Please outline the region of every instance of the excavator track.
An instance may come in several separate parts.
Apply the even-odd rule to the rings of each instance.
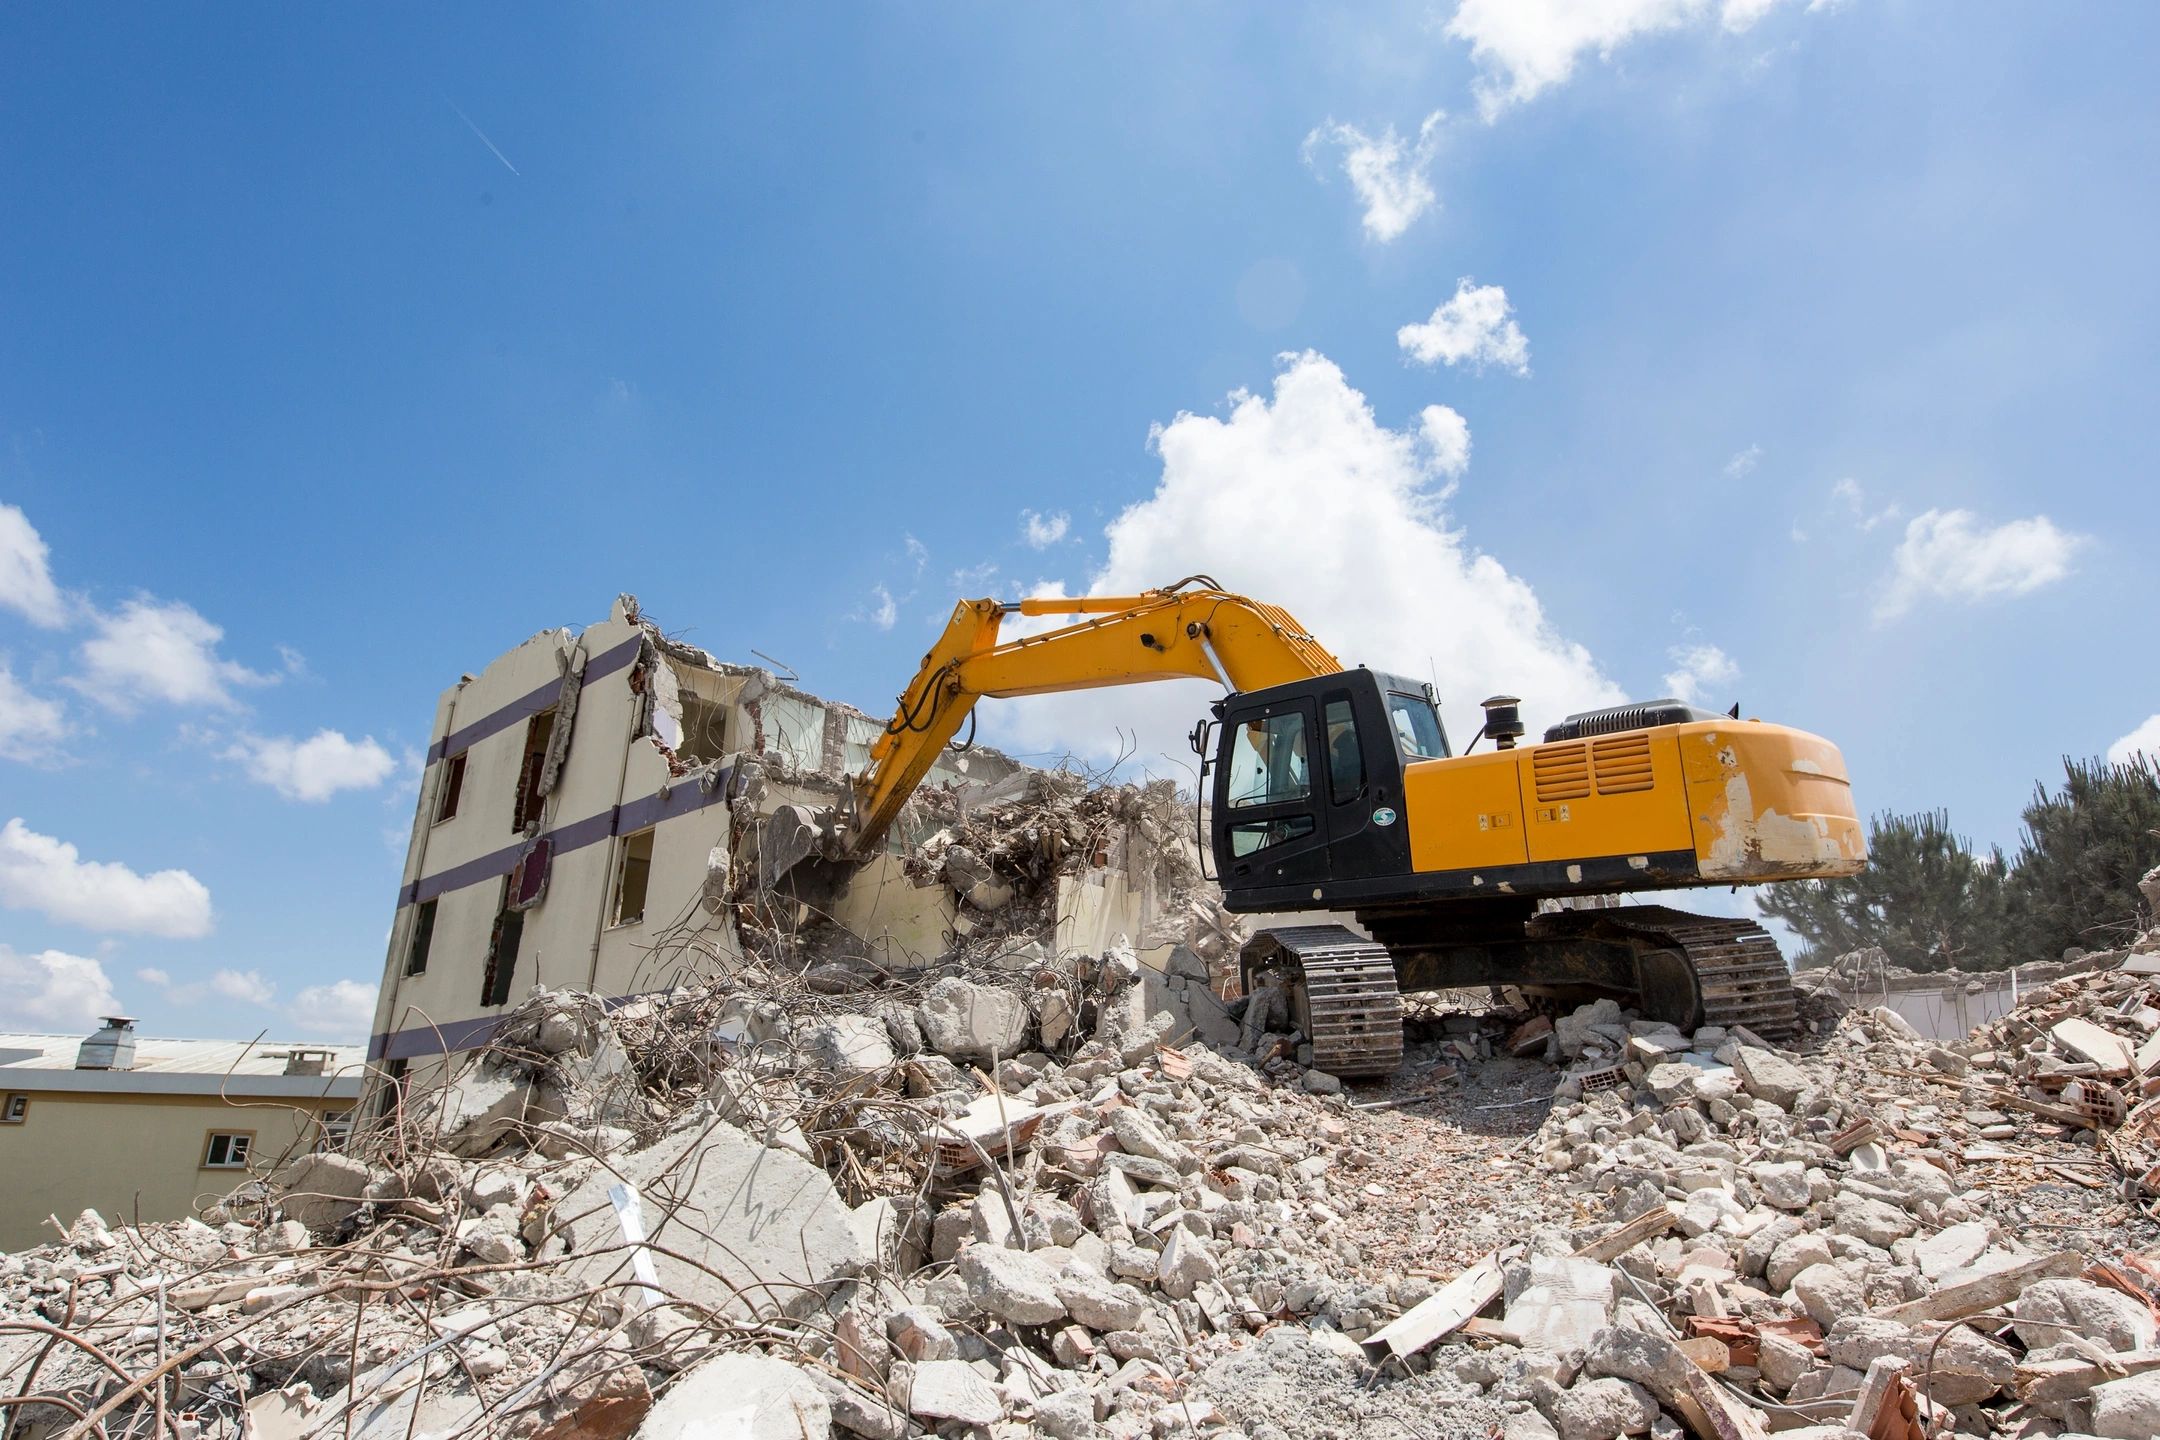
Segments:
[[[1400,1066],[1403,1046],[1402,1009],[1395,966],[1385,948],[1338,924],[1281,928],[1262,932],[1245,946],[1241,959],[1247,993],[1251,993],[1255,975],[1268,969],[1282,972],[1289,985],[1294,1018],[1312,1046],[1312,1066],[1342,1077],[1389,1075]]]
[[[1593,919],[1592,928],[1678,953],[1693,970],[1700,997],[1701,1024],[1728,1027],[1741,1024],[1770,1040],[1791,1040],[1798,1031],[1797,1003],[1787,966],[1772,936],[1751,921],[1701,916],[1663,906],[1647,905],[1575,913]]]

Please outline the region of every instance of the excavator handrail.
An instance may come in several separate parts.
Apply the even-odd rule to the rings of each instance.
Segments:
[[[1221,588],[1210,576],[1196,575],[1137,595],[963,600],[896,703],[896,711],[871,749],[870,762],[853,781],[854,815],[845,848],[860,855],[876,845],[980,698],[1052,693],[1175,678],[1213,679],[1230,691],[1248,691],[1341,671],[1341,663],[1285,610]],[[999,634],[1005,615],[1087,617],[1046,632],[1003,641]]]

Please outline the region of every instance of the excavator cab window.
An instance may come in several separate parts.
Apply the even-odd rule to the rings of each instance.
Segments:
[[[1229,803],[1233,809],[1283,804],[1303,799],[1311,792],[1304,712],[1293,710],[1242,725],[1232,751],[1229,781]]]
[[[1324,727],[1328,743],[1330,799],[1338,805],[1358,797],[1364,786],[1364,765],[1351,702],[1347,695],[1338,698],[1330,696],[1324,704]]]
[[[1390,722],[1401,750],[1407,759],[1447,758],[1450,753],[1436,708],[1427,696],[1390,691],[1386,697]]]

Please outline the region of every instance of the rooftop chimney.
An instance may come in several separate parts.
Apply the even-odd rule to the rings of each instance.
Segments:
[[[134,1019],[123,1016],[102,1017],[103,1027],[81,1043],[75,1065],[76,1069],[111,1070],[125,1070],[133,1067],[136,1039],[133,1031]]]
[[[284,1074],[290,1076],[312,1076],[324,1074],[332,1052],[327,1049],[303,1049],[297,1048],[287,1053]]]

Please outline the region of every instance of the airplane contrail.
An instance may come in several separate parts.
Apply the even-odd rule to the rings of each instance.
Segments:
[[[482,142],[497,159],[515,176],[522,178],[520,173],[497,146],[459,106],[444,95],[445,102]]]

